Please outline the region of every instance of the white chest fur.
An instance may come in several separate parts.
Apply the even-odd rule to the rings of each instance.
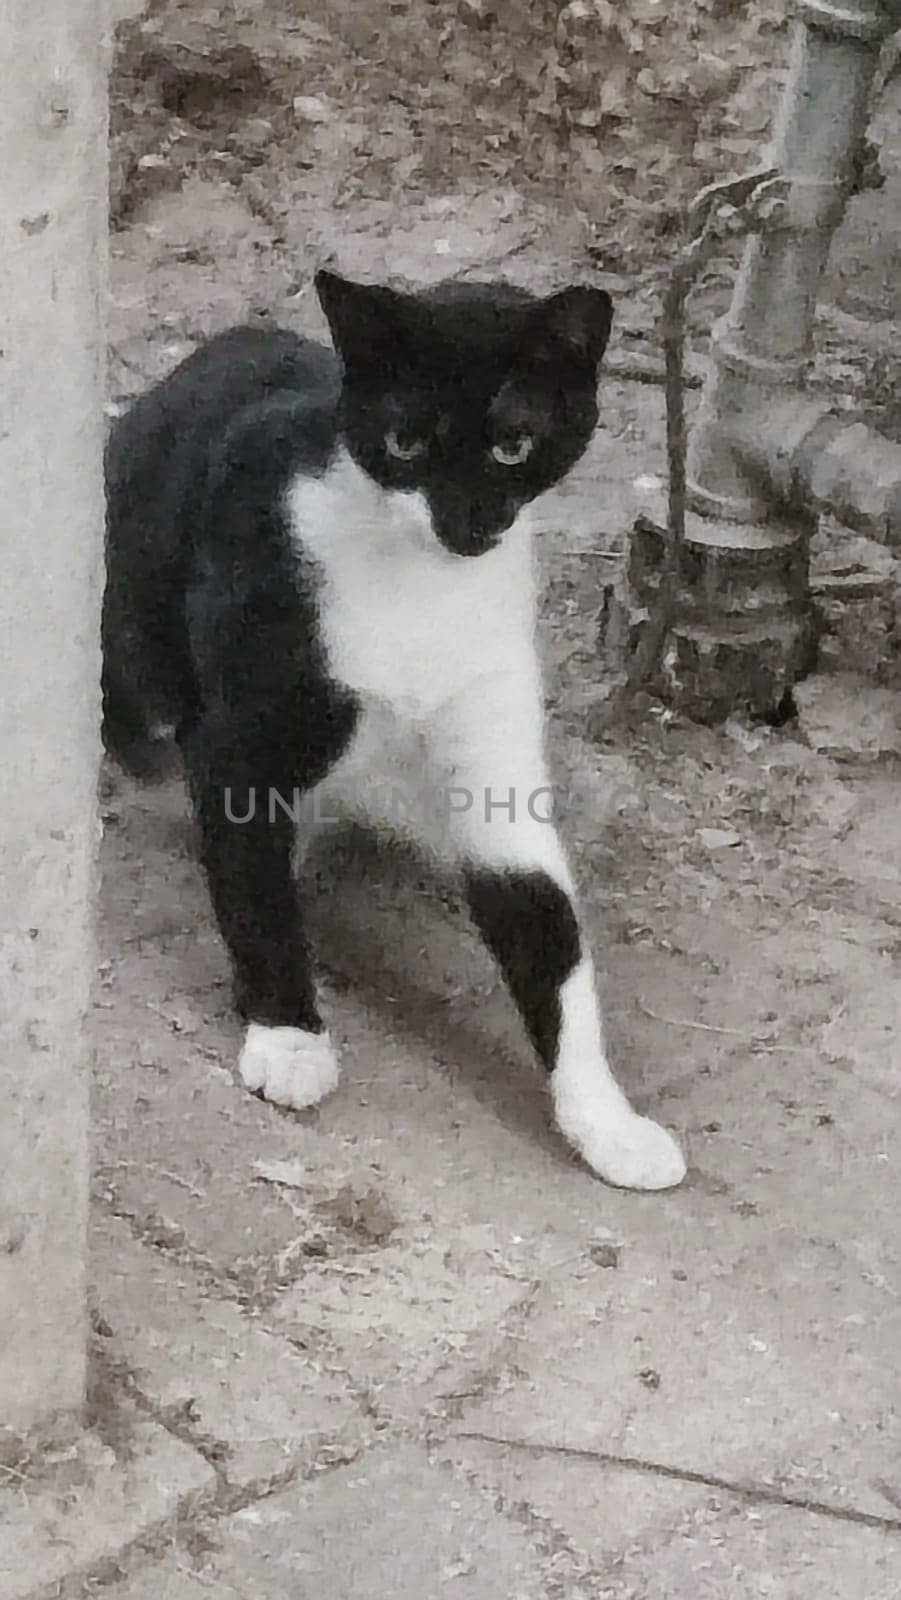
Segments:
[[[464,727],[467,746],[540,738],[541,696],[534,637],[535,605],[531,534],[526,516],[521,516],[492,551],[467,559],[444,551],[433,531],[427,504],[422,494],[383,491],[344,453],[322,479],[297,479],[288,496],[293,540],[317,569],[319,624],[330,675],[356,693],[363,710],[353,744],[318,792],[324,813],[356,814],[393,828],[408,811],[420,840],[437,844],[432,827],[423,828],[421,790],[444,780],[453,763],[446,748],[449,730]],[[513,715],[497,718],[490,710],[500,691],[503,704],[516,708]]]
[[[382,490],[344,453],[324,478],[297,480],[289,498],[293,537],[319,570],[320,625],[331,675],[355,691],[364,702],[389,708],[405,720],[429,719],[443,702],[456,697],[484,676],[520,672],[530,681],[534,670],[534,593],[531,540],[526,516],[521,516],[495,549],[475,558],[462,558],[445,551],[435,537],[423,495]]]

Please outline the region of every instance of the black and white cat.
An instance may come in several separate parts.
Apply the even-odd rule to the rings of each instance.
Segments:
[[[534,642],[535,598],[528,510],[531,500],[560,481],[584,452],[596,424],[596,378],[611,326],[611,300],[600,289],[577,287],[540,299],[504,285],[446,285],[416,293],[354,283],[322,270],[315,283],[338,353],[287,332],[242,328],[215,337],[134,404],[113,430],[108,450],[108,573],[104,615],[105,735],[110,752],[135,769],[153,720],[174,724],[191,791],[213,906],[234,967],[237,1005],[247,1025],[238,1068],[246,1087],[285,1107],[309,1107],[337,1086],[338,1062],[320,1014],[303,910],[292,870],[298,820],[348,813],[409,834],[458,873],[472,917],[501,968],[549,1078],[557,1125],[595,1173],[615,1185],[645,1189],[675,1186],[685,1174],[683,1157],[669,1132],[633,1111],[607,1064],[590,954],[579,930],[571,875],[557,831],[547,817],[543,699]]]

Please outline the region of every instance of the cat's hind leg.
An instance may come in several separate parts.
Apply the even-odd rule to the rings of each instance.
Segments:
[[[540,702],[516,685],[490,688],[474,705],[447,717],[442,732],[448,763],[448,830],[463,876],[471,915],[502,971],[537,1052],[549,1074],[556,1123],[593,1172],[614,1186],[650,1190],[672,1187],[684,1178],[685,1162],[674,1137],[657,1123],[635,1112],[613,1075],[606,1054],[591,956],[575,910],[572,878],[556,826],[547,818],[549,794],[540,736]]]

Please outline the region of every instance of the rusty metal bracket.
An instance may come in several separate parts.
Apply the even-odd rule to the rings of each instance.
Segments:
[[[689,244],[700,237],[718,220],[721,227],[732,229],[732,216],[736,215],[740,222],[737,231],[742,232],[750,231],[750,217],[757,199],[772,185],[785,182],[777,167],[769,166],[755,169],[737,178],[717,181],[703,187],[689,204],[687,216],[687,231]]]
[[[665,391],[668,471],[668,539],[664,567],[656,597],[655,614],[649,618],[627,672],[626,693],[633,693],[655,676],[674,611],[680,558],[685,536],[687,438],[684,395],[685,305],[702,267],[724,241],[764,228],[787,199],[788,181],[772,166],[761,168],[737,178],[708,184],[691,201],[686,218],[686,239],[679,251],[663,303],[662,326],[666,373]]]

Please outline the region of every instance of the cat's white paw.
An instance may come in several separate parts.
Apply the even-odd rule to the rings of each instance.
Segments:
[[[558,1102],[556,1110],[558,1127],[590,1168],[607,1183],[622,1188],[651,1191],[671,1188],[681,1183],[686,1173],[686,1163],[679,1145],[668,1131],[650,1119],[639,1115],[627,1107],[608,1107],[605,1115],[601,1109],[590,1115],[577,1107],[562,1105]]]
[[[247,1028],[238,1066],[242,1081],[249,1090],[282,1107],[299,1110],[315,1105],[336,1088],[339,1080],[339,1069],[336,1054],[327,1033],[314,1033],[291,1027],[273,1027],[252,1023]]]

